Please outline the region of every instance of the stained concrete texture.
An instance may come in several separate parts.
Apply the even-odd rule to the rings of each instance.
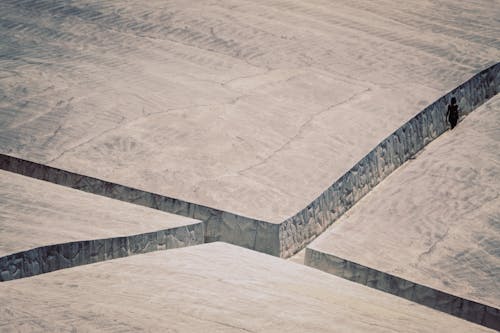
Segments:
[[[438,1],[412,2],[390,1],[259,1],[250,3],[240,0],[223,1],[97,1],[87,0],[63,1],[3,0],[0,4],[0,152],[141,189],[268,221],[281,222],[308,204],[390,133],[432,101],[499,58],[498,18],[500,7],[488,2]]]
[[[308,247],[308,251],[320,253],[343,259],[423,285],[500,309],[500,243],[500,97],[496,96],[471,114],[452,131],[446,133],[428,146],[417,157],[402,166],[368,194]]]
[[[0,153],[0,168],[9,171],[85,191],[136,204],[201,220],[205,223],[205,241],[223,241],[270,254],[287,257],[296,253],[322,232],[333,222],[388,175],[402,164],[412,158],[427,144],[448,130],[449,126],[446,117],[446,109],[452,96],[458,101],[461,115],[464,117],[497,93],[500,88],[500,62],[477,74],[428,106],[384,139],[348,171],[312,202],[292,217],[278,224],[257,220],[205,206],[103,180]]]
[[[97,239],[133,235],[200,224],[200,221],[90,194],[7,172],[0,170],[0,257],[10,254],[42,246],[85,240]]]
[[[31,276],[56,270],[136,254],[204,243],[204,228],[201,221],[187,218],[90,194],[0,170],[0,281],[4,281]]]
[[[420,332],[490,332],[484,328],[407,301],[307,267],[224,243],[212,243],[198,246],[140,255],[66,270],[0,284],[0,323],[2,331],[52,331],[76,329],[86,331],[139,331],[164,329],[174,332],[383,332],[391,331]]]

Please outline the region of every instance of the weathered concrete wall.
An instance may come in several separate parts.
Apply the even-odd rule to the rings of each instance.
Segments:
[[[112,259],[124,257],[136,254],[200,244],[204,243],[203,223],[195,223],[195,224],[135,235],[93,240],[78,241],[40,247],[8,255],[0,258],[0,281],[4,281],[32,276],[57,270]]]
[[[200,220],[205,223],[205,242],[222,241],[274,255],[279,257],[279,240],[278,235],[279,225],[253,219],[177,199],[141,190],[56,168],[7,155],[0,154],[0,168],[23,175],[95,194],[176,214]]]
[[[305,255],[305,264],[307,265],[352,281],[386,292],[402,297],[415,302],[493,329],[500,330],[500,309],[472,301],[453,295],[383,272],[325,253],[307,247]]]
[[[393,171],[413,156],[426,145],[440,135],[449,128],[446,116],[447,106],[452,96],[456,97],[460,110],[461,117],[466,115],[492,97],[500,91],[500,62],[481,72],[439,99],[427,107],[389,136],[384,140],[309,205],[292,217],[283,222],[280,226],[280,255],[287,258],[300,250],[323,231],[346,211]]]
[[[169,197],[78,174],[11,156],[0,154],[0,168],[5,170],[100,195],[204,221],[205,225],[205,242],[222,241],[281,257],[289,257],[303,248],[384,178],[435,138],[444,132],[448,127],[445,117],[447,106],[452,95],[456,97],[463,116],[490,98],[498,92],[500,83],[500,64],[496,64],[478,74],[429,106],[384,140],[359,162],[310,204],[305,208],[280,224],[276,224],[258,220]]]

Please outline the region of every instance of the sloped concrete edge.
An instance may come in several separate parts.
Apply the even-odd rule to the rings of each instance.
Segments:
[[[448,129],[445,115],[447,105],[451,96],[456,96],[463,117],[492,97],[500,90],[500,62],[479,73],[423,110],[380,143],[369,153],[310,204],[293,216],[278,224],[255,219],[197,204],[79,174],[0,153],[0,169],[103,196],[160,210],[203,221],[205,225],[205,242],[221,241],[277,256],[288,258],[302,249],[394,170],[414,155],[426,145]]]
[[[86,240],[43,246],[0,257],[0,281],[5,281],[28,277],[67,268],[144,253],[201,244],[204,243],[204,227],[202,222],[152,232],[126,236],[108,238],[104,239]]]
[[[0,169],[12,172],[29,177],[76,189],[90,193],[175,214],[203,221],[205,225],[205,242],[222,241],[272,255],[279,256],[279,225],[246,217],[197,204],[134,188],[61,169],[0,153]]]
[[[401,297],[406,299],[452,315],[489,328],[500,330],[500,309],[457,296],[420,284],[366,266],[326,253],[307,247],[305,254],[305,265],[309,266],[366,286]]]
[[[460,110],[462,118],[494,96],[500,91],[500,62],[475,75],[470,79],[440,98],[420,112],[381,142],[377,146],[305,208],[283,222],[280,226],[280,257],[289,257],[301,250],[379,183],[391,173],[436,138],[446,131],[449,127],[446,117],[447,106],[450,101],[451,97],[456,97]]]

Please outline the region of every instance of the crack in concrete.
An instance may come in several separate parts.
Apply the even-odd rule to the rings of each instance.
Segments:
[[[104,136],[104,135],[117,129],[122,125],[125,119],[126,118],[122,118],[116,125],[100,133],[96,136],[94,136],[89,139],[74,146],[70,148],[65,150],[55,157],[49,160],[47,160],[42,163],[47,164],[48,164],[52,163],[61,158],[67,153],[75,150],[84,145],[89,143],[98,138]]]
[[[108,129],[89,139],[61,152],[59,155],[49,160],[44,161],[43,164],[48,164],[54,162],[59,159],[67,153],[75,150],[80,147],[89,143],[125,125],[129,125],[139,120],[147,118],[154,115],[161,114],[169,113],[174,111],[185,110],[202,107],[210,107],[236,104],[239,100],[248,95],[244,94],[234,98],[229,101],[224,103],[208,104],[199,104],[173,108],[152,112],[146,112],[143,106],[142,110],[141,115],[130,120],[131,121],[126,122],[126,118],[124,117],[114,126]],[[61,129],[62,125],[60,125],[53,134],[55,134]],[[51,140],[49,138],[47,141]]]
[[[61,124],[57,126],[57,127],[53,132],[53,133],[49,135],[49,136],[45,141],[45,142],[40,145],[45,147],[45,146],[49,145],[50,142],[52,142],[61,130],[63,126],[62,124]]]
[[[225,81],[221,83],[221,85],[229,89],[234,91],[233,89],[227,86],[229,84],[235,81],[246,79],[253,78],[261,76],[266,75],[273,71],[273,69],[269,69],[269,68],[264,71],[256,74],[253,74],[245,76],[241,76],[231,79]]]
[[[256,331],[254,331],[241,327],[227,323],[222,322],[220,321],[203,318],[202,320],[214,323],[230,328],[235,329],[246,332],[254,333]]]
[[[423,262],[424,257],[430,256],[435,250],[439,243],[443,242],[446,237],[448,236],[450,228],[448,227],[443,235],[438,237],[437,238],[431,245],[428,250],[425,251],[418,256],[417,261],[417,267],[422,260]]]
[[[314,119],[320,115],[333,109],[343,105],[351,102],[362,95],[372,90],[371,88],[368,88],[351,96],[345,100],[330,106],[317,112],[312,115],[301,125],[297,131],[297,133],[290,138],[282,145],[260,161],[236,172],[238,174],[242,175],[246,172],[254,168],[264,164],[268,161],[274,156],[285,149],[302,134],[304,128],[308,126]]]

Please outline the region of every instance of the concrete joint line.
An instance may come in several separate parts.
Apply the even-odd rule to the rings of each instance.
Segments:
[[[489,328],[500,330],[500,309],[470,300],[435,289],[382,271],[359,264],[355,262],[309,248],[306,248],[305,259],[306,265],[343,278],[369,287],[401,297],[411,301]]]
[[[222,241],[280,257],[289,257],[302,249],[393,171],[418,153],[421,149],[448,129],[445,113],[446,107],[452,95],[456,98],[464,116],[498,93],[500,86],[500,62],[477,74],[427,107],[390,135],[306,207],[293,216],[278,224],[263,221],[153,193],[79,174],[0,153],[0,169],[84,191],[204,221],[205,235],[205,242]]]

